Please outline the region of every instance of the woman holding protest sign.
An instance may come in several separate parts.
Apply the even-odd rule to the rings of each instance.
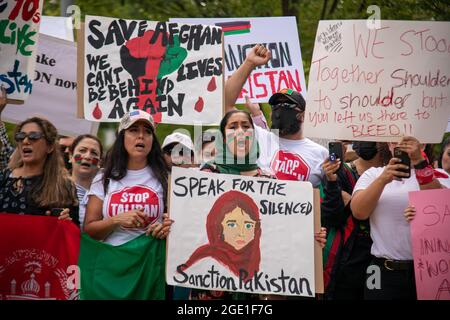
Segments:
[[[220,124],[220,130],[221,136],[216,139],[216,154],[214,160],[206,163],[202,168],[203,171],[225,174],[231,174],[258,177],[276,178],[260,169],[256,163],[259,155],[259,146],[254,134],[254,125],[251,117],[247,112],[239,110],[232,110],[225,115]],[[223,299],[232,298],[231,294],[219,291],[192,290],[191,299]],[[315,239],[323,246],[326,240],[326,231],[323,227],[321,232],[315,234]],[[234,298],[250,298],[248,295],[234,294]]]
[[[416,293],[410,231],[409,226],[404,217],[404,211],[408,206],[408,192],[422,190],[443,188],[443,185],[450,186],[449,178],[437,178],[435,172],[425,159],[421,150],[420,142],[415,137],[403,137],[398,146],[397,152],[393,153],[397,143],[389,143],[391,151],[394,155],[387,166],[380,168],[370,168],[360,177],[354,189],[351,203],[351,207],[354,217],[361,220],[370,218],[371,236],[373,243],[371,250],[373,258],[371,264],[373,270],[380,270],[379,277],[380,285],[371,287],[366,284],[365,293],[365,299],[416,299]],[[405,162],[408,158],[413,170]],[[368,274],[368,280],[373,274]],[[401,155],[402,160],[396,154]]]
[[[121,120],[116,140],[106,158],[104,170],[95,177],[88,194],[89,198],[87,206],[84,230],[91,238],[84,236],[81,243],[80,265],[82,272],[81,282],[82,286],[81,297],[85,299],[165,299],[165,242],[160,240],[167,238],[172,221],[164,213],[167,194],[168,169],[164,161],[160,146],[155,134],[155,128],[152,116],[141,110],[134,110],[127,113]]]
[[[101,141],[95,136],[88,134],[77,136],[69,149],[70,158],[69,159],[72,169],[71,177],[76,186],[78,200],[79,202],[79,212],[80,228],[83,229],[84,218],[88,198],[87,193],[95,176],[98,172],[103,153],[103,149]]]
[[[0,173],[0,212],[37,215],[52,215],[57,216],[61,219],[71,219],[74,223],[79,224],[78,215],[78,204],[75,187],[64,167],[57,142],[57,131],[53,124],[43,118],[33,117],[22,122],[16,128],[14,136],[17,143],[17,147],[10,160],[9,167]]]

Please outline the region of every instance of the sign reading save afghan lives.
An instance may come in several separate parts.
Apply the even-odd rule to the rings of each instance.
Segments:
[[[195,25],[181,25],[174,23],[116,19],[103,17],[86,16],[84,44],[84,117],[89,120],[111,122],[118,121],[128,110],[141,109],[151,114],[157,122],[177,124],[218,124],[222,117],[223,96],[222,45],[222,30],[218,27]]]
[[[306,88],[296,17],[259,17],[257,18],[171,18],[170,21],[181,23],[197,23],[220,26],[224,32],[225,74],[227,78],[233,74],[244,61],[249,50],[256,44],[262,44],[271,51],[272,57],[268,64],[257,68],[252,72],[242,90],[236,103],[245,103],[245,94],[254,102],[268,102],[271,95],[284,88],[290,88],[302,93],[306,99]]]
[[[0,1],[0,84],[5,87],[8,97],[9,102],[20,103],[25,100],[32,92],[33,87],[32,82],[34,75],[36,47],[37,43],[40,17],[43,4],[43,0],[20,0],[18,1]]]
[[[347,20],[345,21],[320,21],[317,33],[309,77],[307,108],[305,116],[305,136],[321,138],[332,137],[343,140],[398,141],[405,135],[413,135],[423,143],[440,143],[450,115],[450,22],[381,21],[381,27],[377,29],[369,29],[365,20]]]
[[[166,276],[168,285],[224,291],[236,291],[249,293],[306,296],[312,297],[315,293],[314,262],[314,247],[313,222],[314,218],[312,185],[308,182],[283,181],[261,178],[199,172],[194,170],[174,167],[171,178],[170,205],[170,216],[174,221],[169,237]]]
[[[450,232],[450,189],[440,189],[412,192],[409,193],[410,202],[416,209],[416,215],[411,224],[411,233],[417,293],[418,300],[450,300]]]

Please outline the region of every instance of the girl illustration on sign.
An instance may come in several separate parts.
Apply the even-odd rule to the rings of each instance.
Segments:
[[[261,227],[258,208],[253,200],[246,194],[234,190],[225,193],[219,197],[212,207],[208,215],[206,224],[209,243],[200,247],[193,253],[185,264],[183,270],[187,269],[199,260],[208,257],[212,257],[220,263],[225,266],[237,276],[239,276],[242,269],[244,272],[245,280],[251,279],[255,272],[259,271],[260,257],[260,247]]]

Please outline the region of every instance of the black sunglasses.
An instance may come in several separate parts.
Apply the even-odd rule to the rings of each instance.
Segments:
[[[272,105],[272,110],[276,110],[280,108],[295,109],[303,110],[302,109],[299,104],[283,102],[281,103],[277,103],[279,104]]]
[[[27,133],[23,132],[17,132],[14,137],[16,142],[22,142],[27,136],[30,141],[36,141],[42,138],[45,135],[41,132],[33,132],[35,131]]]

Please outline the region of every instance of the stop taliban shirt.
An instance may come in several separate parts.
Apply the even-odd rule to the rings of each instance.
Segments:
[[[255,126],[255,132],[260,148],[260,155],[258,159],[258,164],[262,169],[270,172],[281,180],[308,181],[312,183],[313,187],[318,187],[324,174],[322,168],[322,164],[328,156],[328,150],[322,146],[306,138],[299,140],[293,140],[280,138],[273,133],[259,127]]]
[[[140,170],[128,170],[126,176],[122,179],[118,181],[111,179],[109,183],[107,192],[105,193],[103,187],[103,174],[100,173],[96,176],[89,192],[89,196],[96,196],[103,201],[103,218],[108,219],[128,211],[135,210],[142,210],[147,217],[145,225],[139,228],[133,228],[119,227],[106,238],[104,242],[115,246],[123,244],[143,234],[146,230],[149,224],[156,222],[162,222],[162,216],[164,208],[163,201],[163,189],[161,185],[154,175],[150,166]]]

